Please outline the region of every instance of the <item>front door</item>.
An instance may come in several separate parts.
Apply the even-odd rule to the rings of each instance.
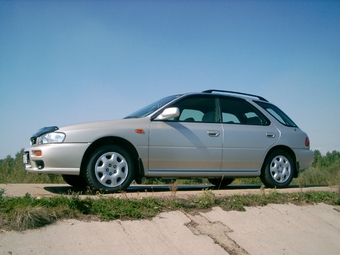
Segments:
[[[185,98],[170,107],[178,107],[180,111],[180,117],[165,121],[155,120],[151,121],[150,127],[149,150],[149,172],[156,171],[161,175],[165,175],[169,172],[177,172],[180,176],[186,173],[190,177],[190,172],[205,171],[220,171],[222,155],[222,125],[218,121],[218,112],[215,98],[211,96],[199,95],[201,96],[192,96]]]

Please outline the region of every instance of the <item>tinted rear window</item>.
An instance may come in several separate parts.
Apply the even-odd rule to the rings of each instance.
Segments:
[[[293,127],[297,127],[297,126],[283,111],[276,106],[269,103],[257,101],[255,101],[255,102],[269,113],[276,119],[281,123],[286,126]]]

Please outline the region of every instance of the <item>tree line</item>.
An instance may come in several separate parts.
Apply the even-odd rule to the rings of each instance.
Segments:
[[[314,153],[314,160],[312,166],[313,167],[322,168],[326,168],[331,166],[335,164],[337,164],[338,161],[339,163],[340,157],[340,152],[338,151],[327,152],[325,156],[322,156],[321,152],[319,150],[315,150]]]

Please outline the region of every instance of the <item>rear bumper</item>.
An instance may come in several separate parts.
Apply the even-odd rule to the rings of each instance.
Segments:
[[[314,160],[314,153],[312,150],[302,149],[295,149],[294,151],[296,155],[297,160],[299,165],[299,171],[301,171],[310,167]]]

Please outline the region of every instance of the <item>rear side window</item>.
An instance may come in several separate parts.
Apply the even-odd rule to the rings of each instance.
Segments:
[[[274,105],[268,103],[257,101],[254,102],[264,109],[269,113],[276,119],[281,123],[286,126],[293,127],[297,127],[297,126],[283,111]]]
[[[252,105],[246,101],[242,99],[225,97],[219,97],[221,113],[222,123],[229,124],[255,125],[269,125],[270,123],[268,119],[257,109]]]

